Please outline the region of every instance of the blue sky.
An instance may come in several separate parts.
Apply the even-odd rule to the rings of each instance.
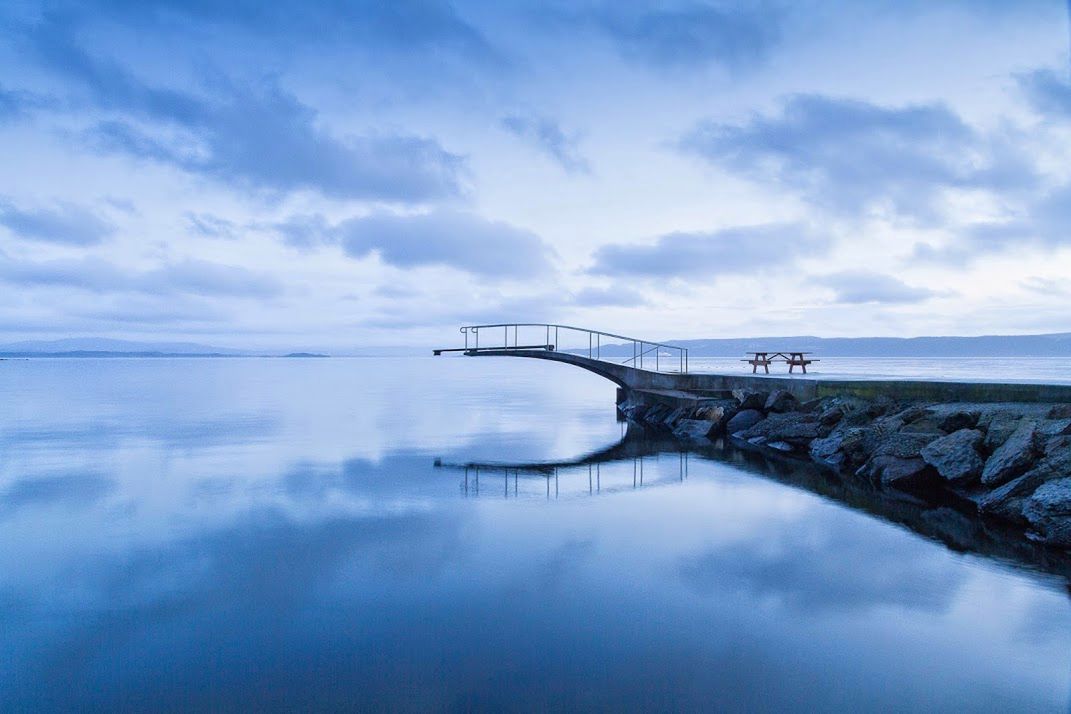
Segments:
[[[440,342],[466,321],[563,321],[657,339],[771,334],[866,335],[972,334],[1071,331],[1071,79],[1067,2],[620,2],[278,2],[183,0],[16,2],[0,11],[0,336],[12,340],[90,335],[137,339],[187,339],[229,346],[345,348]]]

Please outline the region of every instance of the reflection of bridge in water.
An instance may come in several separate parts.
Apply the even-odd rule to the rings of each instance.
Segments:
[[[436,467],[459,472],[458,488],[466,497],[531,498],[587,497],[686,483],[694,467],[720,464],[805,491],[905,528],[956,551],[980,555],[1011,566],[1060,576],[1065,583],[1071,583],[1071,554],[1030,541],[1013,528],[981,519],[970,504],[945,501],[929,501],[907,494],[888,492],[858,479],[844,477],[810,462],[737,447],[724,440],[701,445],[683,442],[631,424],[619,442],[575,459],[552,462],[499,462],[435,463]]]
[[[691,453],[677,440],[650,437],[635,425],[629,425],[628,430],[619,442],[575,459],[551,462],[485,462],[445,463],[437,459],[435,467],[464,472],[459,487],[466,496],[481,496],[481,479],[484,494],[507,497],[543,496],[547,499],[580,495],[599,495],[687,481]]]

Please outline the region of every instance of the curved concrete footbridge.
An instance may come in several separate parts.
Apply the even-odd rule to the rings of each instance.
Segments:
[[[768,392],[779,389],[789,392],[801,401],[830,396],[846,395],[870,399],[885,397],[897,400],[927,402],[1010,402],[1071,403],[1071,385],[1017,382],[990,382],[880,378],[864,379],[798,375],[784,376],[690,372],[687,348],[570,326],[541,323],[508,323],[461,327],[466,342],[464,347],[435,349],[433,353],[456,352],[473,357],[518,357],[563,363],[584,369],[611,381],[619,386],[618,403],[627,398],[631,392],[639,392],[649,399],[674,402],[728,397],[737,389]],[[520,337],[536,334],[539,342]],[[478,343],[481,332],[487,335],[482,346]]]

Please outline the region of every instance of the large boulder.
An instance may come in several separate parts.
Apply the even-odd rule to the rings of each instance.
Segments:
[[[816,415],[794,412],[780,414],[774,413],[743,432],[740,437],[750,441],[756,437],[763,437],[768,441],[783,441],[800,446],[806,446],[814,439],[820,436],[820,427]]]
[[[838,406],[832,406],[819,412],[819,423],[825,426],[832,426],[841,421],[844,416],[844,411]]]
[[[768,393],[744,389],[734,389],[732,393],[737,402],[740,410],[762,410],[768,397]]]
[[[674,436],[687,440],[706,440],[717,431],[717,424],[705,419],[681,419],[676,425],[673,430]]]
[[[1025,523],[1024,507],[1026,499],[1044,483],[1071,476],[1071,436],[1060,436],[1052,439],[1046,444],[1044,457],[1030,470],[980,497],[978,503],[980,510],[985,513],[1017,523]]]
[[[1038,438],[1036,421],[1024,420],[998,449],[990,456],[985,465],[981,477],[982,484],[992,487],[1001,485],[1027,471],[1034,463],[1038,454]]]
[[[980,412],[974,411],[969,411],[957,410],[948,413],[942,418],[939,424],[939,428],[943,431],[948,434],[965,429],[973,429],[978,423],[980,416]]]
[[[706,403],[696,408],[689,418],[711,422],[712,426],[711,435],[719,435],[726,432],[728,422],[737,414],[737,408],[735,400],[722,400],[717,402]]]
[[[1023,422],[1023,418],[1017,415],[1005,414],[996,414],[984,424],[980,423],[979,428],[985,430],[986,434],[983,446],[986,452],[991,454],[1001,447]]]
[[[726,426],[726,432],[732,435],[749,429],[764,419],[763,413],[755,409],[746,409],[740,411],[729,420]]]
[[[782,413],[799,410],[799,403],[795,396],[785,390],[778,389],[772,392],[768,397],[765,403],[764,408],[767,412]]]
[[[856,474],[883,486],[901,489],[918,487],[930,483],[934,479],[933,470],[921,457],[905,458],[892,455],[884,454],[872,457]]]
[[[983,439],[983,434],[976,429],[964,428],[945,436],[935,439],[921,448],[920,455],[924,461],[934,467],[941,477],[952,484],[963,485],[970,483],[979,477],[984,466],[984,462],[979,452]]]
[[[1023,508],[1023,514],[1028,521],[1047,543],[1063,547],[1071,547],[1071,477],[1064,477],[1044,483],[1027,499]]]

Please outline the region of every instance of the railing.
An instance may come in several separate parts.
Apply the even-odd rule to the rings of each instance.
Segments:
[[[462,326],[459,331],[466,337],[464,351],[547,349],[585,355],[590,359],[616,363],[656,371],[688,373],[688,350],[675,345],[653,342],[611,333],[565,325],[545,323],[503,323],[498,324]],[[632,356],[625,359],[602,358],[603,348],[619,348],[630,344],[632,349]],[[479,344],[481,331],[485,332],[484,345]],[[568,346],[563,346],[563,334]],[[496,342],[499,336],[503,337],[501,343]],[[612,341],[604,344],[605,337]]]

